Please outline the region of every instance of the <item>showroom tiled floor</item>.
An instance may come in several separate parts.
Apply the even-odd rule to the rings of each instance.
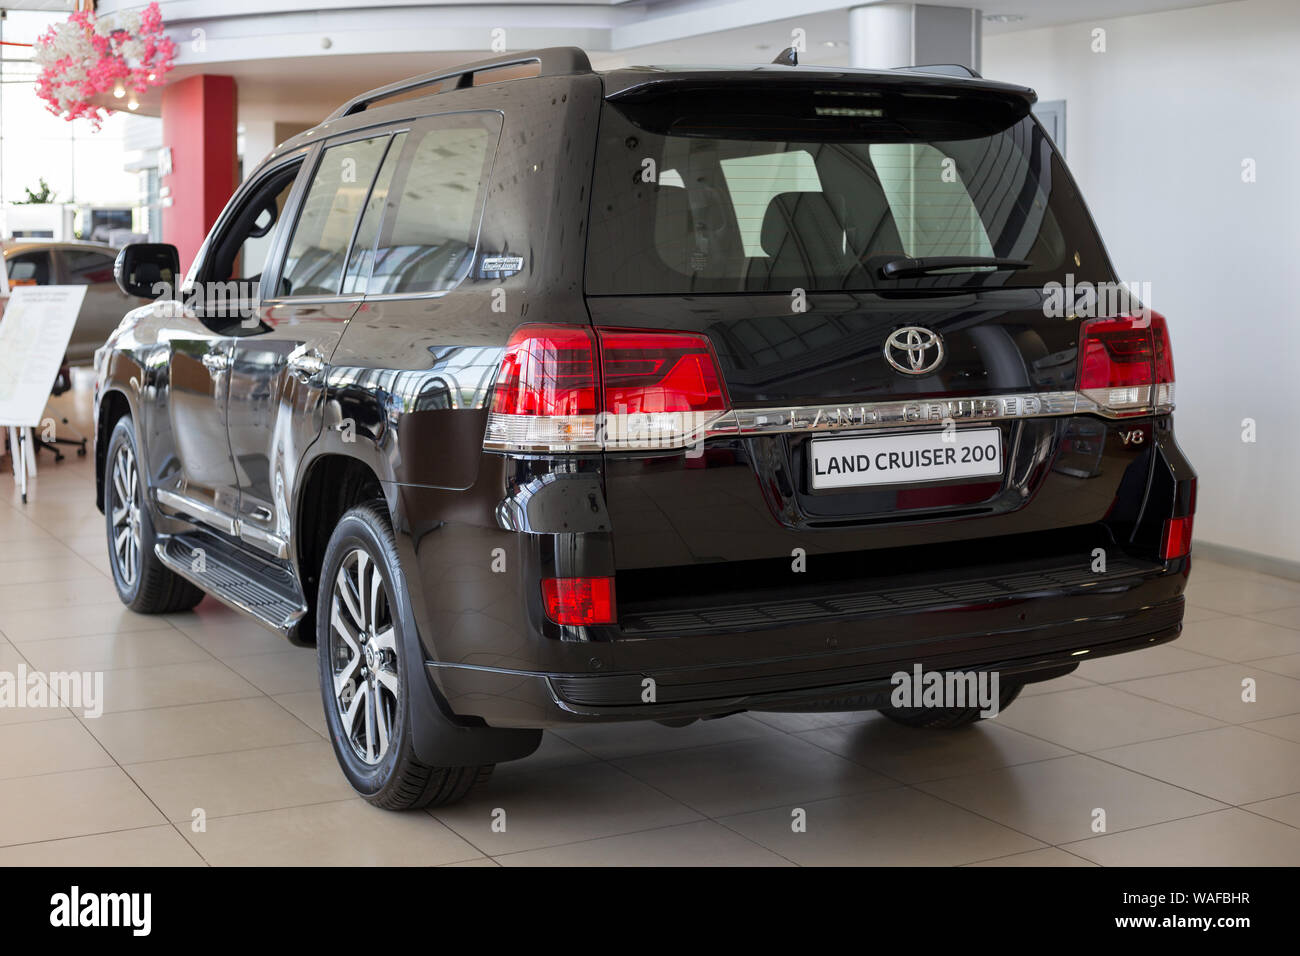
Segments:
[[[533,758],[500,767],[488,788],[460,806],[429,812],[387,813],[353,797],[325,740],[312,651],[292,648],[209,599],[193,613],[151,619],[122,610],[110,583],[90,461],[69,458],[56,466],[44,455],[28,506],[19,504],[10,474],[0,477],[0,670],[104,670],[106,707],[99,719],[64,710],[0,709],[0,864],[754,864],[1121,865],[1300,864],[1300,584],[1201,560],[1194,569],[1186,634],[1173,645],[1083,664],[1074,675],[1032,687],[998,719],[964,731],[932,735],[901,728],[873,714],[743,715],[672,730],[656,724],[577,728],[549,734]],[[1242,680],[1256,681],[1257,702],[1241,702]],[[793,810],[806,811],[806,832],[792,832]],[[1106,833],[1092,832],[1095,810],[1105,810]],[[194,832],[195,809],[206,815],[206,829]]]

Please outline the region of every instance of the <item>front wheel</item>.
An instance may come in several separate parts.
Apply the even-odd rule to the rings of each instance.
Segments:
[[[157,614],[189,610],[203,598],[204,592],[163,565],[154,552],[155,538],[151,516],[145,496],[145,485],[131,417],[123,417],[117,423],[110,437],[106,457],[103,498],[109,556],[114,583],[121,602],[138,613]]]
[[[390,520],[380,505],[371,503],[352,508],[343,516],[330,539],[322,567],[316,617],[318,663],[326,720],[339,764],[354,789],[371,804],[395,810],[447,804],[457,801],[491,772],[493,766],[434,767],[422,763],[415,755],[410,681],[425,679],[423,674],[408,674],[403,649],[416,637],[401,613],[403,580]]]

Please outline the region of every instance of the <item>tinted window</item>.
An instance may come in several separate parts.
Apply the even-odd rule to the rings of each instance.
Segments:
[[[43,285],[50,283],[50,265],[48,252],[32,252],[7,257],[7,274],[10,285]]]
[[[391,185],[407,135],[403,132],[393,137],[366,202],[348,263],[343,285],[343,293],[364,293],[373,262],[375,245]]]
[[[440,117],[417,126],[410,133],[391,184],[367,290],[370,294],[431,292],[452,288],[469,272],[474,256],[483,200],[500,127],[500,116],[494,114],[462,114]]]
[[[811,291],[982,286],[1042,287],[1048,281],[1110,279],[1110,267],[1085,210],[1058,158],[1032,119],[981,113],[975,106],[916,105],[883,97],[849,105],[813,103],[809,118],[784,113],[760,114],[754,100],[736,106],[748,112],[708,111],[708,93],[691,100],[639,112],[606,105],[599,140],[586,273],[587,290],[594,294]],[[939,256],[1027,259],[1030,267],[1017,271],[978,269],[890,279],[879,268],[893,258]],[[653,160],[657,182],[644,180],[645,160]]]
[[[284,296],[331,295],[338,293],[348,249],[359,214],[389,139],[387,135],[333,146],[323,151],[297,221],[281,275],[278,294]]]
[[[62,254],[66,275],[66,281],[71,284],[89,284],[113,282],[114,257],[99,252],[79,250],[62,250]]]

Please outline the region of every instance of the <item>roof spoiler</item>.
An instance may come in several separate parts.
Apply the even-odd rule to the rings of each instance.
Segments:
[[[425,74],[398,81],[363,93],[346,102],[328,117],[327,121],[338,119],[366,110],[376,102],[453,80],[450,89],[460,89],[473,86],[474,77],[477,73],[534,63],[538,63],[540,76],[552,76],[591,73],[592,69],[587,53],[576,47],[555,47],[533,50],[465,64],[451,70]]]
[[[969,78],[982,79],[981,74],[973,69],[961,64],[934,64],[932,65],[919,65],[893,68],[894,71],[903,72],[912,72]]]

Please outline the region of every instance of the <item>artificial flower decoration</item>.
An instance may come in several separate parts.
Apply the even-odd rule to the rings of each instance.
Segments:
[[[35,42],[34,59],[41,69],[36,82],[36,94],[46,101],[51,112],[68,120],[87,118],[97,130],[108,111],[90,101],[92,97],[112,91],[117,98],[130,97],[128,107],[135,109],[136,97],[152,86],[162,85],[164,74],[171,70],[176,52],[176,44],[164,34],[161,13],[157,2],[152,2],[142,11],[122,15],[97,17],[93,11],[77,11],[67,21],[50,27]]]

